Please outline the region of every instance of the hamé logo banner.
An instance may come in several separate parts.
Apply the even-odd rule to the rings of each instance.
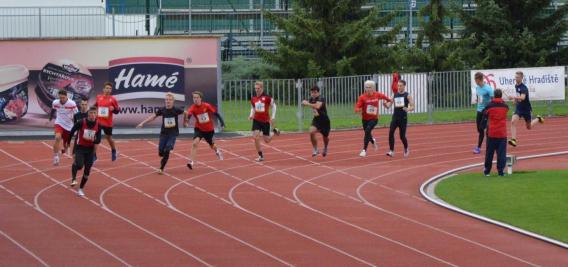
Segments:
[[[113,94],[117,96],[125,95],[122,99],[138,98],[134,96],[126,98],[126,94],[138,94],[138,97],[147,98],[163,98],[165,93],[171,92],[176,96],[176,100],[184,101],[185,76],[184,61],[181,59],[162,57],[135,57],[133,58],[123,58],[110,61],[109,66],[109,80],[114,83],[114,90]]]

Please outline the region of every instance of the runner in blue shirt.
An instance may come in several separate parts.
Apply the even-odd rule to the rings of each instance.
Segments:
[[[480,154],[480,149],[485,135],[486,121],[483,115],[483,111],[490,102],[494,95],[494,89],[483,81],[484,77],[483,73],[477,72],[474,77],[475,78],[477,99],[477,112],[476,123],[478,134],[478,142],[476,146],[473,151],[474,154]]]
[[[538,114],[535,119],[532,119],[531,113],[532,109],[529,96],[529,91],[527,87],[523,82],[524,75],[522,71],[517,71],[515,77],[516,84],[515,85],[516,96],[508,96],[508,99],[514,101],[516,108],[513,116],[511,122],[511,138],[508,142],[511,146],[515,147],[517,146],[516,133],[516,125],[520,118],[524,118],[526,125],[526,127],[529,131],[536,123],[544,123],[544,119]]]

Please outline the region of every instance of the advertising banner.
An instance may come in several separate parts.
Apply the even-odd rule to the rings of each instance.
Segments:
[[[219,44],[219,37],[162,37],[158,38],[78,39],[28,40],[10,40],[0,41],[0,130],[41,130],[50,129],[53,124],[48,122],[48,115],[53,101],[62,88],[68,92],[68,97],[78,103],[82,97],[88,98],[90,105],[94,104],[97,95],[102,94],[103,84],[108,81],[113,84],[112,94],[119,102],[119,113],[114,115],[114,125],[118,128],[132,128],[164,104],[164,95],[169,92],[175,95],[175,106],[187,108],[192,104],[191,92],[200,91],[205,94],[204,100],[214,105],[218,104],[219,99],[218,90],[220,73]],[[156,120],[147,127],[159,127],[161,120]]]
[[[476,86],[474,77],[475,73],[480,72],[484,74],[485,83],[489,84],[494,89],[502,89],[505,96],[509,95],[513,96],[516,94],[515,89],[515,73],[519,71],[523,72],[524,76],[523,82],[529,89],[530,100],[565,100],[565,66],[558,67],[548,67],[526,68],[503,69],[483,70],[473,70],[470,72],[471,78],[472,104],[478,103],[475,90]],[[505,101],[508,98],[504,97]]]

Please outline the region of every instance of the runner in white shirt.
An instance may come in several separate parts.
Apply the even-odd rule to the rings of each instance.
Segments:
[[[68,144],[71,137],[70,132],[73,126],[73,116],[78,110],[75,102],[67,97],[67,92],[64,90],[59,90],[58,94],[59,98],[53,101],[52,105],[52,109],[49,118],[50,123],[53,118],[56,114],[55,124],[54,125],[55,141],[53,147],[54,156],[53,163],[54,165],[58,165],[60,160],[60,154],[61,152],[65,153],[67,149]],[[64,145],[62,150],[61,145]]]

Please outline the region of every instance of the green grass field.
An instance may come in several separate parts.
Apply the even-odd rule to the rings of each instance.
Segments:
[[[246,101],[223,101],[222,107],[226,123],[225,131],[249,131],[251,126],[248,116],[250,112],[250,104]],[[354,113],[352,104],[343,104],[341,105],[328,105],[328,112],[330,116],[333,129],[340,129],[361,127],[361,115]],[[432,115],[432,122],[437,123],[464,122],[475,121],[475,107],[472,105],[470,109],[464,110],[453,110],[435,109]],[[298,131],[299,127],[298,119],[297,115],[299,111],[297,106],[283,105],[278,105],[276,125],[282,130],[289,131]],[[552,114],[555,116],[564,116],[568,115],[568,102],[566,103],[555,103],[552,107]],[[409,124],[429,123],[428,113],[409,114]],[[312,120],[311,109],[303,107],[302,128],[304,131],[308,129]],[[536,103],[533,107],[533,114],[549,115],[549,108],[543,103]],[[389,124],[391,119],[391,115],[384,115],[380,117],[379,126],[385,126]],[[512,116],[513,106],[508,117]]]
[[[466,173],[448,178],[440,182],[435,189],[436,195],[445,201],[462,209],[522,228],[542,235],[568,243],[568,193],[568,170],[530,171],[516,172],[511,176],[499,177],[495,175],[487,178],[480,173]]]

